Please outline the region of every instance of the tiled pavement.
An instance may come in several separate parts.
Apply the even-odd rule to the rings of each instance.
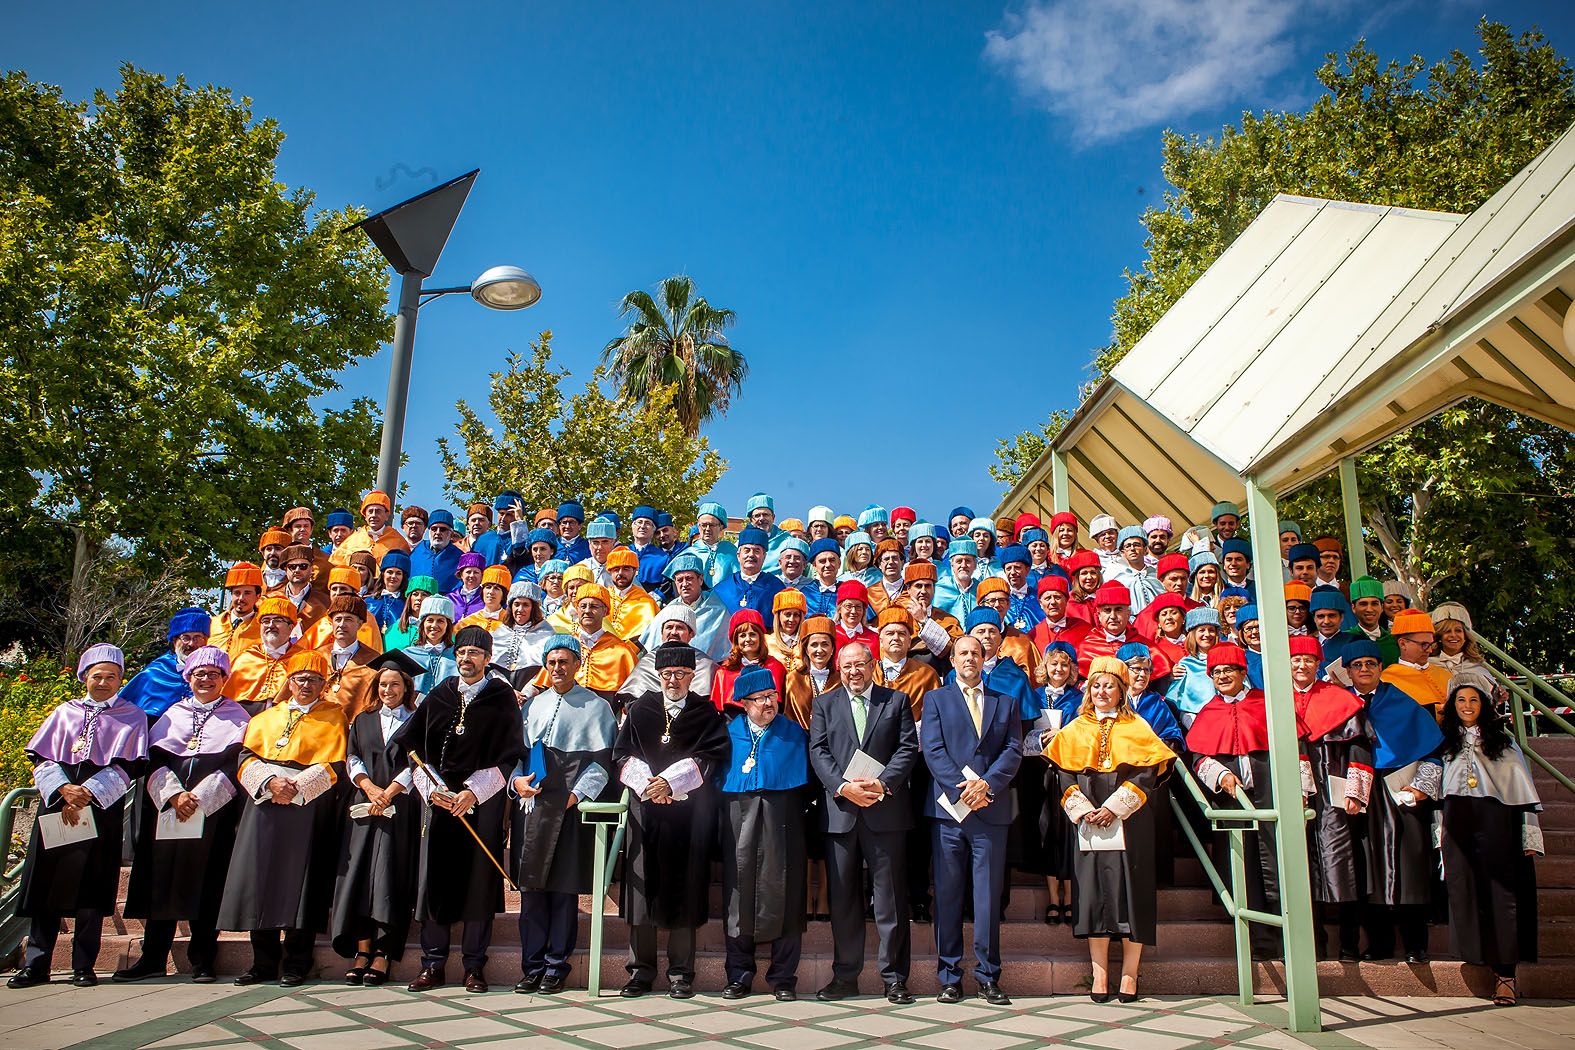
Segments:
[[[0,1045],[10,1050],[42,1050],[74,1046],[113,1050],[147,1047],[190,1050],[250,1044],[263,1050],[381,1050],[406,1047],[556,1050],[560,1047],[696,1050],[859,1050],[866,1047],[904,1047],[922,1050],[1012,1050],[1052,1044],[1100,1050],[1182,1050],[1241,1046],[1258,1050],[1294,1050],[1305,1047],[1429,1050],[1436,1048],[1558,1050],[1575,1045],[1575,1003],[1566,1000],[1529,1002],[1513,1009],[1495,1009],[1476,999],[1325,999],[1325,1033],[1295,1037],[1278,1028],[1285,1016],[1279,1003],[1265,1002],[1244,1010],[1218,998],[1154,997],[1129,1006],[1091,1003],[1086,997],[1022,998],[1009,1008],[994,1008],[973,1000],[951,1006],[923,1000],[913,1007],[894,1007],[872,996],[830,1005],[807,1001],[783,1004],[761,995],[731,1003],[707,994],[681,1003],[657,994],[630,1001],[607,995],[592,1003],[580,992],[555,996],[515,996],[505,989],[478,996],[456,988],[420,997],[394,987],[359,989],[320,983],[296,989],[199,986],[174,977],[162,982],[79,990],[58,983],[21,992],[0,992]]]

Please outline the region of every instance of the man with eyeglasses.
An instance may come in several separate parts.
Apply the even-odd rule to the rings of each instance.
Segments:
[[[313,582],[314,565],[310,547],[299,544],[292,544],[284,549],[280,562],[286,574],[283,586],[275,593],[291,602],[298,611],[297,625],[303,633],[326,614],[331,595],[326,588],[328,577],[324,577],[322,586]]]
[[[315,523],[312,511],[304,506],[290,509],[283,517],[282,528],[291,534],[291,543],[304,545],[311,549],[313,558],[313,569],[312,582],[325,586],[328,574],[333,564],[328,553],[313,542]]]
[[[446,509],[436,509],[431,512],[428,522],[426,538],[414,546],[411,553],[411,578],[428,575],[437,585],[437,593],[446,594],[458,588],[457,565],[464,552],[455,541],[453,513]]]

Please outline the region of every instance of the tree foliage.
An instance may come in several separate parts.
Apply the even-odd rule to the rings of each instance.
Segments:
[[[1463,213],[1475,209],[1575,121],[1575,81],[1568,62],[1535,30],[1515,35],[1503,24],[1482,20],[1478,60],[1457,50],[1441,61],[1384,61],[1361,41],[1343,56],[1329,55],[1317,75],[1326,91],[1304,112],[1249,113],[1215,137],[1163,135],[1163,172],[1170,185],[1162,204],[1144,213],[1146,259],[1140,269],[1127,271],[1128,292],[1114,304],[1112,344],[1095,354],[1096,373],[1106,375],[1278,193]],[[1477,628],[1509,640],[1531,659],[1562,663],[1568,659],[1563,611],[1575,596],[1575,551],[1565,536],[1575,478],[1570,435],[1494,406],[1468,402],[1401,435],[1358,459],[1370,568],[1409,582],[1420,605],[1457,597],[1478,612]],[[1337,482],[1327,478],[1286,502],[1281,511],[1320,532],[1339,534]],[[1001,446],[1032,444],[1031,432]]]
[[[355,359],[373,354],[389,332],[384,263],[359,232],[346,230],[356,213],[316,210],[312,193],[279,183],[274,166],[283,133],[274,120],[253,118],[250,101],[215,86],[199,87],[126,66],[118,89],[78,103],[16,71],[0,78],[0,394],[9,408],[0,418],[0,439],[8,453],[0,473],[0,504],[11,521],[38,521],[74,537],[69,558],[52,570],[56,586],[72,592],[56,641],[67,649],[83,641],[68,624],[90,622],[72,606],[97,554],[113,539],[131,564],[147,569],[186,555],[199,583],[208,583],[214,560],[254,553],[257,533],[287,506],[349,501],[372,477],[379,425],[375,406],[362,398],[339,410],[322,410],[314,401],[338,388],[337,374]],[[0,562],[11,556],[8,529],[0,541]]]
[[[620,314],[630,321],[624,334],[610,341],[603,349],[602,360],[623,398],[644,402],[659,388],[670,388],[679,418],[690,438],[698,434],[700,426],[716,414],[725,414],[733,395],[738,392],[749,371],[746,357],[729,343],[724,331],[736,322],[734,311],[712,307],[705,298],[696,296],[694,282],[689,276],[677,275],[665,279],[657,289],[660,301],[641,289],[627,294],[620,304]]]
[[[1064,428],[1073,413],[1064,409],[1056,409],[1037,430],[1023,432],[1010,439],[998,439],[996,452],[997,462],[988,468],[991,477],[1010,489],[1021,480]]]
[[[502,488],[521,492],[528,510],[556,505],[565,498],[580,498],[591,512],[615,511],[627,522],[634,507],[648,503],[673,513],[678,520],[692,519],[699,503],[726,471],[727,465],[703,437],[690,436],[681,422],[671,387],[652,387],[641,402],[605,393],[606,370],[598,367],[582,391],[566,397],[560,386],[570,372],[552,366],[551,331],[543,331],[527,356],[510,352],[504,370],[491,375],[488,405],[498,425],[493,428],[467,401],[458,402],[457,442],[441,437],[438,443],[449,498],[461,507],[476,499],[490,500]]]

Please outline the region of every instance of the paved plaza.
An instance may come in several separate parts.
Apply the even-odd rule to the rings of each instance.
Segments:
[[[871,996],[835,1004],[776,1002],[766,995],[730,1003],[710,994],[680,1002],[658,995],[630,1001],[610,995],[591,1003],[582,993],[525,997],[504,991],[472,996],[457,988],[418,997],[399,988],[360,989],[320,983],[297,989],[198,986],[175,977],[168,981],[80,990],[61,984],[0,994],[0,1045],[10,1050],[41,1050],[77,1046],[106,1050],[154,1047],[184,1050],[248,1045],[269,1050],[381,1050],[404,1047],[553,1048],[557,1047],[770,1050],[855,1050],[873,1046],[938,1050],[1008,1050],[1053,1044],[1101,1050],[1180,1050],[1239,1046],[1275,1050],[1311,1047],[1428,1050],[1435,1048],[1559,1050],[1575,1044],[1575,1001],[1528,1001],[1513,1009],[1492,1008],[1480,999],[1325,999],[1326,1033],[1296,1037],[1277,1028],[1284,1016],[1282,1003],[1265,1002],[1246,1011],[1221,998],[1161,997],[1129,1005],[1092,1003],[1085,997],[1023,998],[1007,1009],[971,1001],[952,1006],[926,1001],[903,1009]]]

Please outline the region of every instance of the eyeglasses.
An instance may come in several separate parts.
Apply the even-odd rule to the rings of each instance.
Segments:
[[[304,561],[293,561],[283,566],[288,570],[294,570],[307,569],[311,567],[311,563]]]

